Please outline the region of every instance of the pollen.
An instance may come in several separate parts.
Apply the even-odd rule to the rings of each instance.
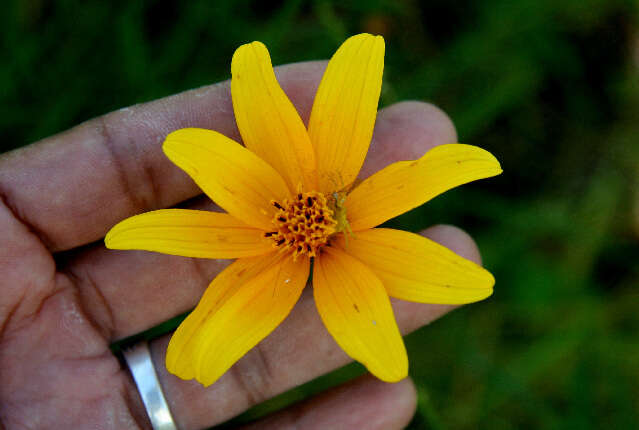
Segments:
[[[292,199],[279,202],[272,199],[271,203],[277,210],[273,218],[274,231],[265,232],[264,236],[273,240],[273,246],[284,251],[291,251],[295,260],[301,255],[312,257],[317,256],[318,250],[328,243],[329,237],[336,232],[337,223],[333,217],[334,213],[330,207],[326,197],[320,192],[311,192],[299,193]]]

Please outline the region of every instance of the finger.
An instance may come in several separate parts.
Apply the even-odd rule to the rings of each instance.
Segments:
[[[241,428],[243,430],[267,430],[298,429],[313,430],[317,429],[348,430],[355,429],[382,430],[403,429],[410,421],[415,412],[416,404],[416,393],[414,385],[410,379],[406,379],[394,384],[388,384],[380,381],[369,375],[366,375],[341,386],[337,387],[301,403],[274,414],[266,418]]]
[[[180,427],[186,429],[207,427],[229,419],[256,404],[345,364],[350,360],[326,331],[317,312],[310,288],[305,293],[288,318],[270,335],[249,352],[212,386],[205,388],[194,380],[185,381],[167,373],[164,362],[169,336],[155,340],[151,345],[155,365],[169,404]],[[406,334],[435,319],[450,310],[453,306],[422,304],[393,300],[394,313],[401,331]],[[462,256],[479,263],[479,254],[473,240],[464,232],[454,227],[446,226],[436,226],[422,233],[443,244]]]
[[[372,141],[366,158],[357,180],[362,180],[388,165],[397,161],[412,160],[419,158],[435,146],[457,142],[457,135],[456,130],[450,118],[442,111],[432,104],[416,101],[403,101],[380,111],[375,127]]]
[[[143,104],[129,107],[86,122],[72,129],[27,147],[0,156],[0,194],[14,212],[18,214],[52,251],[65,250],[100,239],[108,229],[124,218],[146,211],[170,206],[201,193],[192,180],[165,157],[161,149],[161,144],[168,133],[179,128],[196,127],[216,130],[241,142],[234,118],[228,81]],[[313,97],[327,62],[320,61],[279,66],[276,70],[279,81],[304,119],[308,119]]]
[[[100,244],[74,258],[61,269],[73,275],[89,310],[110,339],[116,339],[137,333],[192,308],[215,275],[229,263],[224,260],[191,259],[141,252],[105,250]],[[394,161],[419,157],[433,146],[454,141],[456,137],[454,127],[446,115],[434,106],[420,102],[402,102],[380,110],[370,151],[362,171],[362,178]],[[201,204],[191,207],[201,209]]]

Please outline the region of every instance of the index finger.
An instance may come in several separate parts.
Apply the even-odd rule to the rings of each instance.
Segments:
[[[241,143],[233,112],[229,80],[147,103],[125,108],[88,121],[69,130],[29,146],[5,154],[0,157],[0,195],[16,215],[36,233],[51,251],[66,250],[101,239],[108,229],[122,219],[141,212],[171,206],[201,193],[192,180],[165,157],[160,148],[167,133],[180,128],[197,127],[215,130]],[[313,99],[326,64],[325,60],[285,65],[275,68],[279,83],[298,110],[303,120],[307,122]]]

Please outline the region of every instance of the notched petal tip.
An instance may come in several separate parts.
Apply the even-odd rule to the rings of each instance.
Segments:
[[[477,270],[478,274],[478,278],[474,297],[470,295],[464,298],[461,298],[458,302],[452,304],[458,304],[460,305],[478,302],[486,299],[492,296],[494,292],[494,286],[496,281],[492,273],[488,270],[478,265]]]
[[[360,33],[349,37],[342,44],[342,46],[359,40],[367,40],[371,39],[375,41],[375,43],[380,43],[384,44],[385,42],[383,36],[379,35],[375,35],[370,33]]]
[[[243,50],[250,49],[255,49],[264,50],[268,55],[268,50],[264,43],[260,41],[253,41],[241,45],[235,50],[232,61],[232,63],[235,58],[237,54]]]
[[[241,45],[236,49],[232,57],[231,70],[232,78],[237,80],[245,78],[242,72],[242,67],[246,57],[249,57],[258,64],[262,65],[267,64],[272,67],[270,54],[267,47],[261,41],[255,41]]]

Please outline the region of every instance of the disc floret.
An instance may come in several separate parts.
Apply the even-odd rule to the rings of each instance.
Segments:
[[[271,203],[277,210],[273,218],[274,230],[264,233],[265,237],[272,239],[275,247],[285,251],[292,251],[295,260],[301,255],[306,255],[310,257],[315,257],[322,246],[327,244],[330,236],[335,233],[337,223],[333,216],[333,211],[329,206],[327,199],[322,193],[311,191],[297,194],[293,199],[285,199],[281,203],[272,199]]]

